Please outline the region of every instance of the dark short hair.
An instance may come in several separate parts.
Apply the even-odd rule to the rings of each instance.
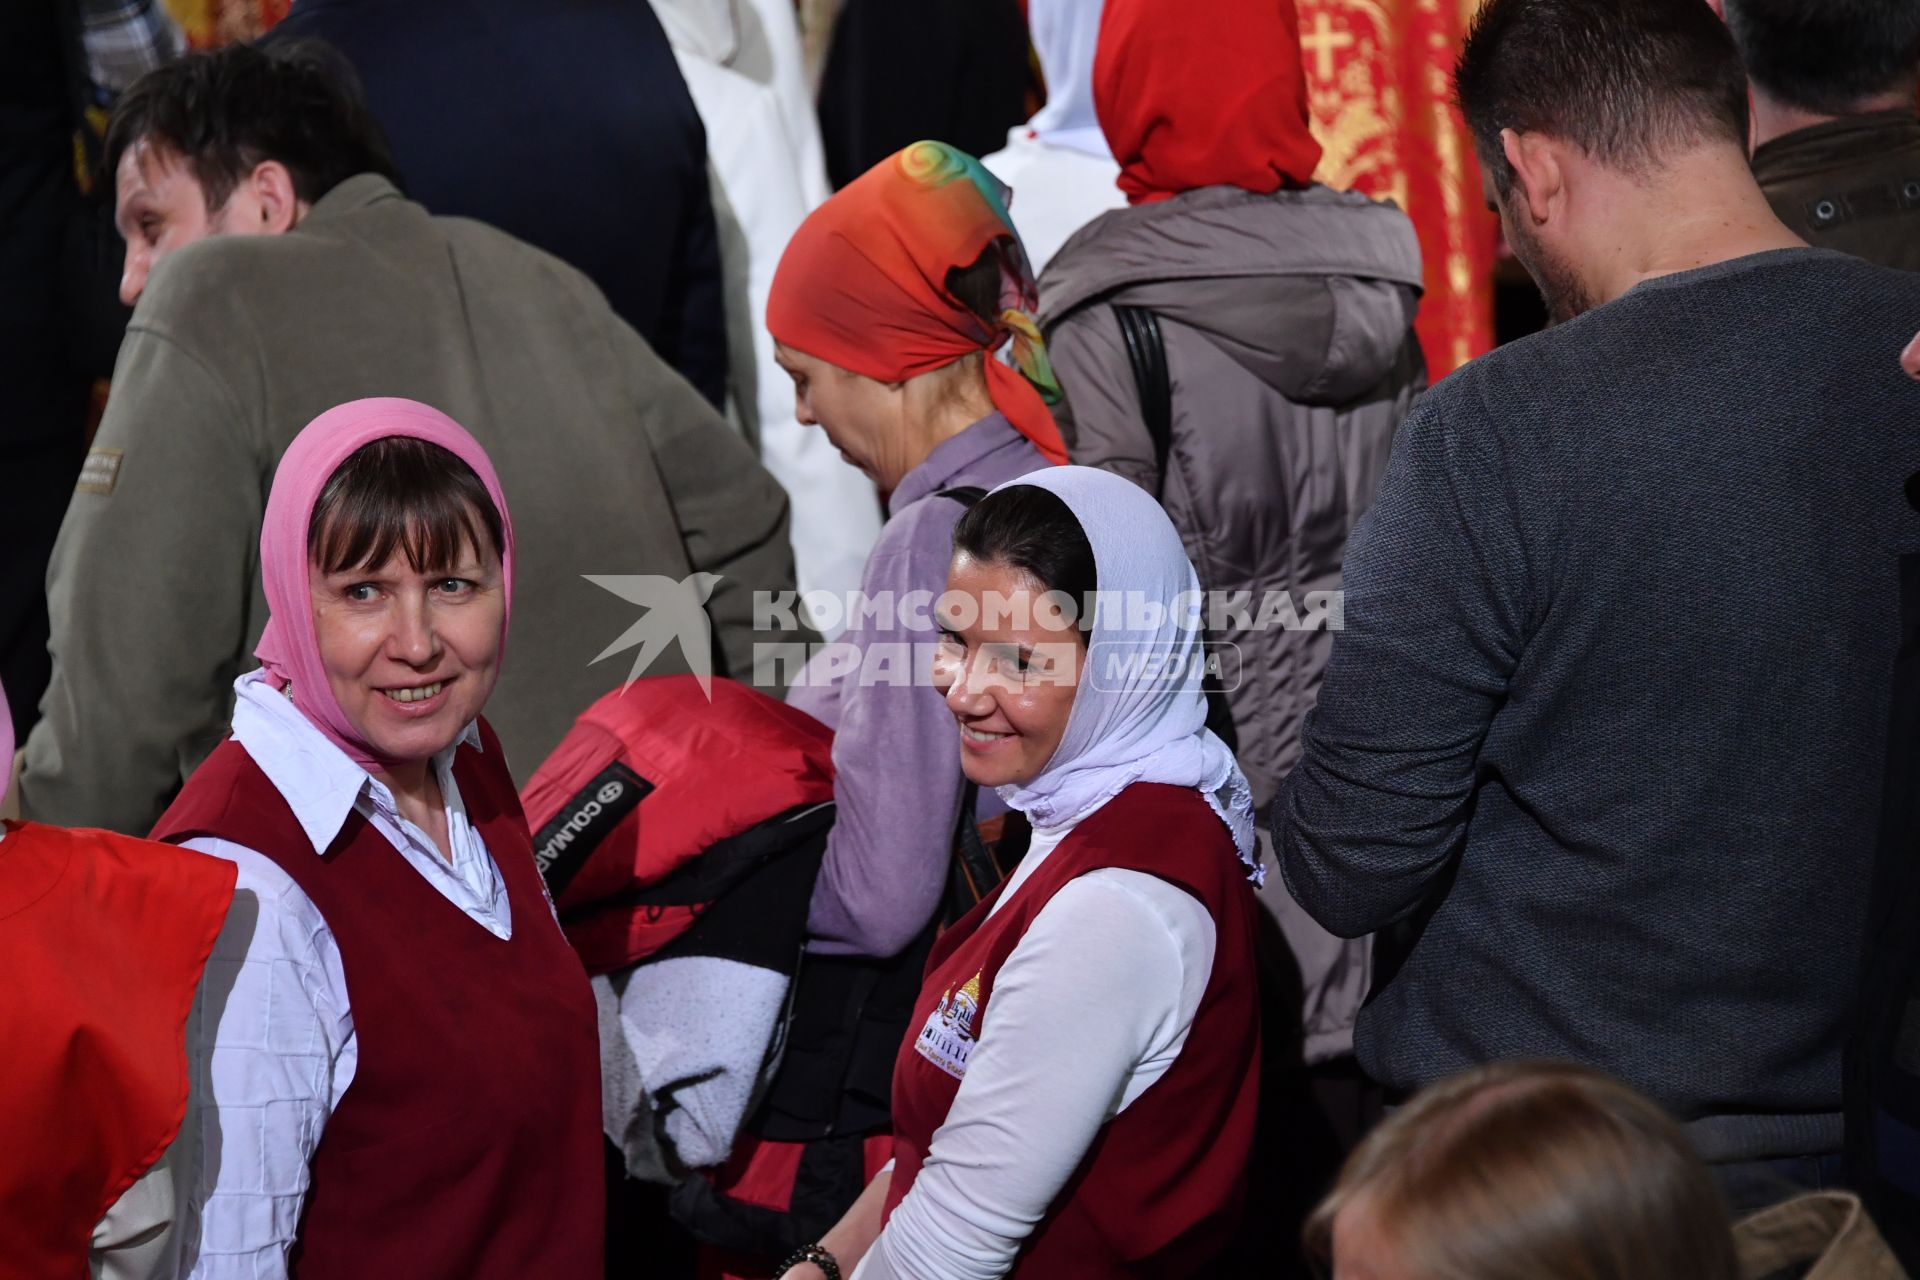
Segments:
[[[181,155],[202,187],[209,211],[223,207],[235,188],[259,164],[272,159],[287,167],[300,200],[314,202],[347,178],[368,171],[399,181],[387,144],[364,99],[357,76],[341,54],[318,41],[292,41],[265,51],[245,44],[192,55],[143,75],[121,97],[109,122],[103,152],[108,187],[126,150],[147,139]]]
[[[1046,591],[1062,593],[1071,599],[1077,609],[1077,626],[1084,634],[1092,631],[1098,582],[1096,561],[1083,527],[1065,502],[1051,491],[1029,484],[1019,484],[992,492],[971,507],[956,525],[953,536],[954,551],[984,562],[1009,566],[1030,576]]]
[[[1481,159],[1503,197],[1511,191],[1513,175],[1499,139],[1502,129],[1545,134],[1574,143],[1605,165],[1641,173],[1672,147],[1718,138],[1745,147],[1748,114],[1746,77],[1730,34],[1704,0],[1487,0],[1473,23],[1455,68],[1455,93]]]
[[[1771,97],[1808,111],[1835,116],[1851,113],[1861,101],[1912,85],[1920,71],[1920,5],[1910,0],[1725,0],[1725,18],[1755,86]]]
[[[410,437],[387,437],[367,444],[350,455],[331,476],[316,502],[308,526],[309,557],[325,574],[383,565],[398,548],[416,573],[453,569],[465,547],[501,555],[504,545],[503,521],[482,481],[464,461],[438,445]]]

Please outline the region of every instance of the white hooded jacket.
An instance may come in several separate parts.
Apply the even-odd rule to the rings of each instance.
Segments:
[[[715,214],[724,220],[723,205],[731,210],[741,235],[722,230],[722,257],[729,282],[744,277],[744,316],[731,289],[728,325],[736,352],[752,344],[751,377],[735,377],[736,409],[758,443],[763,462],[792,498],[791,532],[800,589],[844,595],[856,590],[881,524],[880,501],[871,480],[843,460],[822,431],[797,422],[790,380],[775,362],[764,313],[774,271],[788,242],[806,215],[829,195],[820,134],[802,63],[800,40],[792,6],[787,0],[652,0],[707,131],[708,154],[718,185]]]
[[[1006,148],[982,159],[984,166],[1014,191],[1010,212],[1036,277],[1071,234],[1102,213],[1126,205],[1125,197],[1116,184],[1120,174],[1095,114],[1092,75],[1104,0],[1028,0],[1030,33],[1044,76],[1048,101],[1028,122],[1010,131]]]

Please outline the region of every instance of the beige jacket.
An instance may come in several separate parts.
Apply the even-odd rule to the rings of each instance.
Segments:
[[[1857,1197],[1845,1192],[1822,1192],[1798,1197],[1745,1219],[1734,1229],[1742,1280],[1907,1280],[1907,1274],[1882,1239]]]
[[[595,660],[646,612],[582,576],[721,574],[707,606],[722,674],[749,677],[755,642],[799,638],[752,631],[752,592],[794,587],[786,496],[735,432],[614,313],[584,276],[554,258],[475,221],[432,217],[378,176],[358,175],[324,196],[288,235],[216,237],[183,247],[155,269],[118,356],[111,401],[58,539],[49,577],[54,672],[19,784],[22,811],[45,822],[145,834],[183,780],[226,734],[235,676],[247,669],[268,614],[257,567],[261,517],[278,459],[295,434],[324,409],[360,396],[404,396],[437,406],[472,431],[496,464],[517,531],[517,581],[507,660],[487,712],[521,778],[538,765],[585,706],[626,679],[637,649]],[[680,646],[670,643],[649,674],[687,670]]]

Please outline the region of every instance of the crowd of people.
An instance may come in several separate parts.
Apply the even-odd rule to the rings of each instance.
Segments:
[[[158,7],[44,0],[0,23],[74,72],[0,91],[23,123],[82,83],[112,110],[91,146],[119,240],[120,317],[58,272],[16,300],[114,331],[113,377],[91,439],[65,371],[11,391],[21,427],[0,439],[0,696],[0,963],[0,1280],[688,1276],[775,1280],[1322,1276],[1353,1280],[1899,1280],[1920,1253],[1920,9],[1894,0],[1483,0],[1452,82],[1505,243],[1537,284],[1553,323],[1431,381],[1414,328],[1424,280],[1415,226],[1395,204],[1323,186],[1292,0],[1030,0],[1023,6],[844,4],[822,67],[789,0],[517,5],[484,0],[302,0],[262,43],[185,54]],[[1,184],[65,180],[23,125]],[[48,228],[0,211],[9,259]],[[952,132],[916,140],[896,130],[936,107]],[[623,78],[581,83],[612,52]]]

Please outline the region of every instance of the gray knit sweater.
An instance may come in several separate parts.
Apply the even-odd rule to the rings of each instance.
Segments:
[[[1659,278],[1572,322],[1503,348],[1438,383],[1403,427],[1376,503],[1353,537],[1346,565],[1344,618],[1300,765],[1289,775],[1273,813],[1281,867],[1294,896],[1327,927],[1348,936],[1396,924],[1403,961],[1390,955],[1356,1034],[1362,1065],[1387,1085],[1411,1088],[1477,1063],[1522,1055],[1578,1059],[1612,1071],[1675,1109],[1709,1159],[1825,1152],[1839,1147],[1840,1051],[1853,990],[1881,790],[1890,675],[1896,640],[1896,555],[1920,552],[1920,520],[1902,487],[1920,467],[1920,388],[1901,375],[1896,356],[1920,325],[1920,279],[1826,251],[1786,249]]]

